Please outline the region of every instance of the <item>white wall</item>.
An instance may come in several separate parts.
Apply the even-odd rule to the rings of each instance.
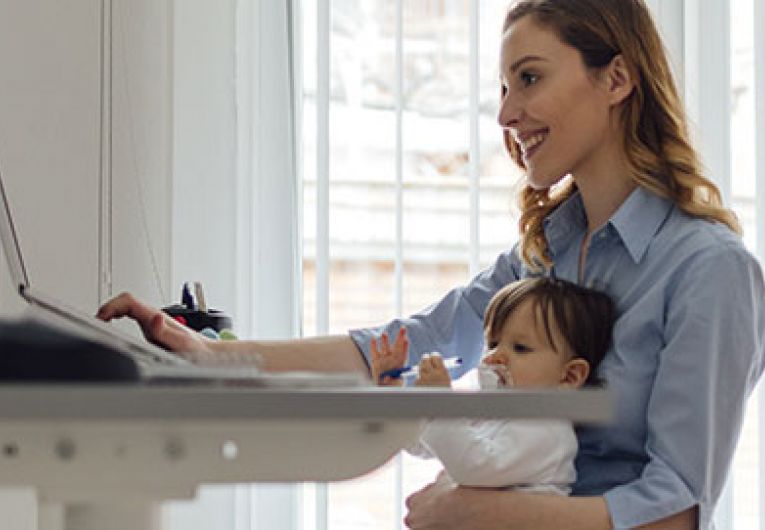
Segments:
[[[178,299],[183,281],[202,281],[208,304],[233,314],[236,303],[236,265],[234,253],[236,232],[237,206],[235,75],[235,0],[187,0],[176,3],[174,17],[174,144],[173,233],[172,297]]]
[[[285,5],[263,5],[255,0],[185,1],[159,0],[0,0],[0,161],[33,284],[91,313],[105,297],[127,289],[156,306],[177,300],[182,280],[201,280],[205,285],[209,304],[235,314],[235,327],[264,336],[293,336],[296,330],[294,313],[296,206],[276,204],[263,194],[280,197],[287,188],[294,187],[287,81]],[[203,489],[197,502],[171,504],[164,515],[168,528],[189,528],[192,521],[201,527],[246,528],[279,520],[282,528],[295,527],[297,495],[291,486],[249,487]],[[20,506],[19,496],[29,500],[29,492],[0,493],[0,508],[5,520],[26,521],[18,529],[34,528],[35,514],[30,502]],[[4,260],[0,264],[0,315],[17,315],[24,307],[10,284]],[[270,148],[263,158],[251,144],[258,139]],[[252,250],[258,242],[263,249],[255,258]],[[258,61],[258,54],[269,56],[268,62]],[[261,301],[253,302],[255,289]]]
[[[79,0],[63,3],[56,0],[33,0],[29,1],[1,0],[0,6],[0,163],[32,282],[84,309],[92,310],[97,304],[98,282],[98,229],[100,132],[100,0]],[[0,265],[0,314],[15,314],[23,307],[16,293],[10,289],[5,259]]]
[[[100,226],[112,226],[107,248],[112,253],[112,284],[116,290],[129,289],[158,304],[157,275],[167,291],[170,267],[171,113],[170,0],[68,0],[0,0],[0,164],[32,284],[92,314],[99,305]],[[0,491],[0,510],[5,522],[20,530],[35,529],[37,516],[30,490]],[[17,316],[26,308],[11,285],[4,257],[0,261],[0,316]],[[101,213],[101,185],[111,183],[112,212]],[[114,134],[102,133],[102,100],[109,105]],[[114,6],[113,32],[102,32],[102,22],[107,6]],[[146,233],[150,232],[154,256],[151,260]],[[146,225],[138,214],[144,201]],[[108,167],[101,164],[111,159],[112,179]],[[143,202],[137,191],[141,181]]]
[[[76,0],[64,3],[53,0],[0,0],[0,162],[32,284],[90,313],[110,294],[107,278],[104,289],[99,274],[99,223],[111,232],[102,251],[112,257],[103,270],[111,273],[111,293],[128,289],[156,304],[169,302],[172,158],[172,41],[170,0]],[[0,314],[16,314],[24,307],[10,288],[4,259],[0,271]],[[111,187],[111,200],[103,204],[112,209],[101,212],[101,185]],[[107,6],[112,8],[110,24],[102,38],[102,17]],[[108,121],[102,134],[102,97],[106,101]],[[106,74],[102,77],[102,52],[106,62]],[[112,83],[102,88],[102,80]],[[102,169],[102,157],[108,164]]]
[[[172,215],[173,75],[172,0],[111,0],[111,121],[112,198],[111,211],[111,293],[128,290],[155,305],[166,305],[173,297],[170,283]]]

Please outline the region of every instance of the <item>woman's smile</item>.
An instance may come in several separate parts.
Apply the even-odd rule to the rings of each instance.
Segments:
[[[542,130],[536,131],[529,135],[519,135],[518,140],[524,161],[530,160],[539,149],[546,139],[549,133],[549,129],[544,129]]]

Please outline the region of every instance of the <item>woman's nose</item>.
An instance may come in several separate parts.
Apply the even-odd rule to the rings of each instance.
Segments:
[[[511,93],[506,93],[501,100],[497,120],[501,128],[508,128],[518,124],[522,115],[522,110]]]

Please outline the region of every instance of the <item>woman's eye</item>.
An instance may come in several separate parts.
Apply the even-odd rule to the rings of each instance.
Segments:
[[[494,350],[497,348],[498,344],[498,342],[496,341],[488,341],[487,344],[487,350]]]
[[[524,344],[520,343],[514,343],[513,346],[513,351],[516,353],[528,353],[532,351],[532,349]]]
[[[502,84],[501,87],[501,97],[505,97],[508,91],[508,89],[506,85]]]
[[[520,78],[525,87],[537,83],[539,76],[536,74],[528,72],[523,72],[520,74]]]

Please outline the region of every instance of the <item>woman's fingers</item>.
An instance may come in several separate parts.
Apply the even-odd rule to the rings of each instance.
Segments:
[[[128,317],[137,322],[147,340],[175,352],[194,353],[212,353],[206,338],[180,323],[165,313],[140,301],[129,293],[124,292],[102,305],[96,316],[101,320],[108,321],[118,318]]]
[[[454,507],[449,496],[454,492],[456,485],[449,479],[444,479],[439,475],[437,480],[411,495],[406,500],[405,504],[408,512],[405,517],[405,523],[408,528],[417,530],[455,528],[464,528],[462,522],[456,522],[452,518],[444,516],[444,508]]]
[[[100,308],[96,316],[102,320],[106,321],[127,316],[137,321],[143,327],[148,327],[155,314],[160,311],[141,302],[129,293],[124,292],[107,302]]]
[[[217,362],[223,361],[224,356],[214,355],[208,345],[209,339],[178,322],[168,315],[162,312],[157,312],[152,318],[148,327],[147,339],[171,351],[178,352],[191,361],[212,361],[213,356]],[[204,358],[198,356],[203,353]]]

